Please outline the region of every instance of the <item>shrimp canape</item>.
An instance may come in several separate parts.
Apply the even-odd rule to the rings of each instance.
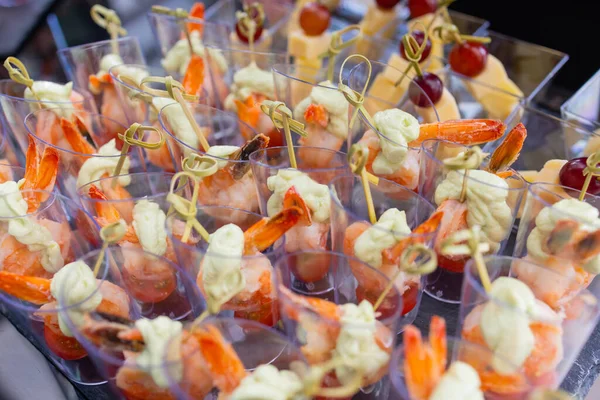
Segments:
[[[362,377],[358,387],[365,387],[380,381],[387,373],[388,362],[394,345],[402,307],[402,297],[393,284],[381,303],[381,312],[367,300],[359,301],[354,290],[361,276],[370,275],[372,282],[383,290],[390,282],[386,276],[357,259],[338,253],[322,251],[307,251],[282,255],[276,263],[275,274],[281,316],[286,333],[301,345],[301,350],[311,365],[336,360],[341,364],[326,377],[323,384],[330,387],[335,387],[346,383],[359,373]],[[330,272],[331,279],[328,288],[310,286],[298,287],[294,265],[300,263],[302,258],[314,258],[315,254]],[[386,393],[387,384],[379,389]],[[377,389],[370,396],[379,395]]]
[[[440,140],[424,141],[422,149],[420,193],[426,198],[433,200],[438,206],[437,210],[444,213],[436,240],[435,248],[438,255],[439,268],[428,276],[426,291],[433,296],[448,302],[459,302],[464,266],[468,257],[463,255],[446,255],[441,253],[442,242],[452,233],[478,225],[481,229],[482,240],[488,248],[485,253],[492,254],[501,250],[510,233],[526,188],[524,180],[509,168],[518,156],[527,133],[523,125],[518,125],[506,137],[482,168],[478,169],[455,169],[449,171],[455,161],[464,168],[465,154],[470,159],[467,163],[482,162],[483,155],[478,148],[470,149],[460,145]],[[454,153],[458,147],[464,152],[447,159],[444,154],[449,150]]]
[[[210,240],[208,244],[193,236],[184,243],[182,237],[173,237],[174,244],[182,265],[190,265],[197,277],[197,284],[207,300],[209,312],[215,314],[222,310],[233,310],[236,317],[254,320],[272,326],[278,321],[275,293],[272,283],[272,262],[279,252],[271,248],[286,232],[301,221],[310,221],[310,212],[303,200],[292,187],[286,195],[284,208],[277,214],[267,219],[255,214],[227,207],[206,206],[198,208],[200,222],[210,233]],[[248,224],[241,227],[229,221],[239,219],[240,214],[246,214],[243,219]],[[171,215],[167,220],[168,228],[183,221]],[[251,217],[255,222],[250,226]]]
[[[403,345],[395,351],[390,367],[391,378],[396,392],[400,400],[423,400],[462,399],[481,400],[485,398],[496,399],[506,399],[526,398],[531,388],[526,378],[522,373],[499,370],[501,365],[505,370],[512,367],[509,361],[500,357],[484,347],[465,341],[446,337],[446,325],[444,319],[433,315],[430,324],[428,341],[424,341],[418,328],[412,325],[405,327]]]

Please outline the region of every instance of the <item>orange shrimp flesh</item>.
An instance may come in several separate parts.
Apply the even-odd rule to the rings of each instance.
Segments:
[[[90,185],[88,193],[91,198],[97,200],[101,200],[95,203],[95,210],[98,216],[95,220],[103,227],[115,222],[117,222],[122,219],[121,215],[117,209],[109,201],[105,194],[92,184]],[[121,241],[127,241],[133,243],[138,243],[139,240],[132,226],[127,226],[127,232]]]
[[[12,296],[37,305],[42,305],[54,301],[50,291],[51,280],[47,279],[29,276],[24,276],[5,271],[0,271],[0,290]]]
[[[314,297],[304,296],[297,295],[285,287],[281,286],[280,289],[287,300],[285,303],[293,303],[284,305],[286,308],[286,313],[291,319],[298,320],[300,315],[297,310],[297,305],[308,309],[315,313],[331,320],[338,321],[341,316],[338,307],[335,303],[322,299]]]
[[[550,254],[575,263],[583,263],[593,257],[600,253],[600,229],[592,232],[581,229],[578,222],[571,220],[559,220],[554,228],[549,235],[544,247],[544,249]]]
[[[194,54],[191,58],[186,70],[186,72],[182,84],[186,93],[196,95],[199,91],[203,84],[205,77],[205,66],[203,58],[201,56]]]
[[[493,173],[503,172],[507,169],[516,161],[519,156],[525,140],[527,136],[527,130],[523,124],[520,123],[512,129],[497,149],[493,152],[488,165],[487,170]]]
[[[204,3],[200,2],[195,2],[192,7],[189,13],[189,18],[200,19],[204,19],[205,7]],[[193,22],[187,22],[187,29],[189,33],[194,31],[198,31],[202,35],[204,27],[203,23]]]
[[[78,153],[91,155],[96,153],[96,148],[89,143],[84,137],[82,132],[87,132],[80,130],[81,124],[76,125],[72,122],[65,118],[61,118],[60,123],[64,136],[73,150]]]
[[[437,254],[439,267],[454,272],[463,272],[466,259],[464,256],[448,256],[441,254],[441,242],[453,233],[464,229],[468,229],[467,219],[467,214],[468,210],[466,204],[455,200],[446,200],[436,209],[443,212],[443,216],[441,221],[436,239],[435,248]]]
[[[109,73],[104,73],[97,75],[90,75],[88,79],[89,83],[89,87],[92,92],[93,93],[97,94],[101,92],[106,84],[112,84],[113,82],[112,78]]]
[[[501,138],[507,128],[500,120],[479,119],[471,120],[453,120],[442,122],[420,125],[420,134],[418,138],[407,145],[410,147],[417,147],[424,141],[430,139],[435,139],[446,140],[457,143],[467,145],[473,145],[485,143]]]
[[[57,151],[53,148],[47,146],[40,158],[36,142],[29,134],[29,144],[26,157],[26,167],[23,184],[20,190],[37,190],[52,191],[54,187],[58,171],[59,156]],[[44,199],[42,193],[28,193],[23,196],[28,204],[28,212],[30,213],[36,210]]]
[[[267,98],[264,95],[253,93],[243,102],[236,99],[235,102],[237,109],[238,119],[256,129],[258,125],[262,112],[260,108],[261,102]],[[244,138],[247,140],[251,139],[252,132],[242,125],[241,126],[241,132]]]
[[[404,368],[407,388],[411,398],[420,399],[428,399],[444,373],[446,366],[447,349],[445,320],[437,316],[433,316],[430,325],[429,343],[424,343],[420,331],[415,327],[411,325],[407,326],[404,332],[404,347],[405,351]]]
[[[198,342],[202,356],[209,370],[215,384],[218,389],[227,394],[233,392],[239,385],[244,378],[248,375],[242,362],[237,355],[231,344],[227,343],[217,328],[210,325],[209,325],[192,330],[191,334]]]
[[[328,112],[324,106],[315,104],[310,104],[307,108],[304,114],[304,118],[307,123],[311,123],[320,125],[321,127],[326,128],[329,123],[329,117]]]

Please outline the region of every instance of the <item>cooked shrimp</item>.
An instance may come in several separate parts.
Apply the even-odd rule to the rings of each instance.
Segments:
[[[323,105],[310,104],[307,108],[304,114],[304,119],[306,122],[306,128],[307,136],[299,139],[298,143],[302,146],[316,147],[329,149],[335,151],[339,151],[346,140],[336,136],[326,129],[329,123],[329,117],[328,112]],[[329,166],[335,155],[333,152],[327,155],[320,153],[316,154],[310,149],[304,149],[300,148],[298,151],[298,157],[304,164],[308,168],[323,168]]]
[[[261,107],[262,102],[267,98],[261,94],[253,93],[248,96],[244,102],[236,99],[234,100],[236,107],[239,120],[244,122],[256,130],[257,132],[262,133],[269,138],[269,147],[284,146],[283,136],[275,127],[269,116],[262,112]],[[246,140],[250,140],[253,133],[245,125],[240,125],[240,131]]]
[[[48,143],[51,143],[57,146],[64,147],[61,145],[63,142],[62,132],[60,128],[60,121],[62,117],[53,112],[42,112],[37,113],[36,128],[36,136]],[[76,117],[79,111],[84,111],[82,103],[84,99],[82,95],[74,91],[72,91],[69,99],[73,102],[72,106],[76,111],[71,115],[71,119]]]

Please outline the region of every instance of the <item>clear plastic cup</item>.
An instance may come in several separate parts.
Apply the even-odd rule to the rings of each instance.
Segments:
[[[3,233],[2,248],[7,251],[2,262],[0,301],[15,317],[20,331],[25,333],[27,337],[52,363],[56,367],[72,381],[84,385],[99,385],[105,382],[76,340],[68,339],[60,341],[65,338],[57,334],[57,313],[62,310],[50,293],[50,280],[54,273],[47,270],[40,263],[41,251],[31,251],[14,236],[7,233],[12,224],[18,224],[20,219],[28,219],[49,229],[53,238],[60,246],[64,264],[68,264],[89,251],[99,243],[98,226],[86,212],[72,201],[54,192],[34,191],[25,190],[21,192],[24,196],[31,195],[40,195],[45,199],[36,211],[23,216],[8,218],[0,218],[0,229]],[[35,295],[39,299],[34,303],[15,297],[21,292],[25,295]],[[21,279],[17,283],[6,273],[18,274]],[[29,280],[31,281],[25,292],[20,286]],[[0,198],[5,201],[4,197],[9,194],[5,194]]]
[[[5,162],[0,161],[0,184],[9,181],[13,181],[17,182],[25,176],[25,168],[17,166],[12,165]]]
[[[291,8],[284,4],[279,4],[267,1],[231,0],[219,0],[205,11],[205,20],[210,22],[223,24],[229,28],[230,32],[227,37],[229,44],[227,47],[243,49],[248,49],[248,45],[240,40],[236,33],[235,26],[237,22],[236,11],[243,11],[243,4],[262,3],[265,15],[264,28],[260,38],[254,43],[256,51],[278,51],[285,52],[287,48],[288,20],[292,12]]]
[[[600,69],[572,96],[561,106],[561,110],[562,118],[575,123],[590,131],[595,131],[600,129],[600,112],[597,106],[600,93]]]
[[[100,73],[102,58],[113,53],[114,40],[106,40],[60,49],[57,53],[62,66],[68,79],[73,81],[75,88],[89,89],[89,76]],[[127,120],[119,101],[118,96],[112,84],[104,84],[101,93],[94,96],[99,111],[103,115],[117,121],[122,124],[126,124]],[[139,42],[138,37],[128,36],[116,40],[120,57],[125,64],[146,64]],[[101,71],[107,74],[109,71]]]
[[[372,301],[358,290],[359,282],[368,282],[380,293],[390,282],[386,276],[355,258],[339,253],[324,251],[306,251],[282,255],[275,264],[275,283],[278,294],[281,317],[286,335],[300,348],[311,365],[329,360],[337,346],[336,342],[341,328],[348,333],[354,330],[366,329],[360,324],[344,324],[329,314],[334,311],[327,306],[314,303],[320,300],[326,300],[335,304],[337,310],[343,310],[346,304],[359,304],[362,300]],[[383,350],[391,355],[401,318],[402,297],[393,285],[378,310],[375,336],[385,345]],[[386,376],[388,363],[386,361],[380,371],[362,381],[367,384],[360,390],[360,397],[373,398],[385,398],[389,392],[389,381]],[[297,265],[316,258],[320,264],[319,268],[327,269],[327,286],[315,285],[306,285],[302,278],[298,279]],[[335,374],[331,373],[325,379],[324,386],[338,386],[339,382]],[[316,298],[311,304],[302,300],[308,296]]]
[[[54,111],[50,109],[44,109],[29,114],[25,119],[25,125],[28,132],[33,138],[38,148],[38,152],[43,152],[46,147],[54,148],[59,154],[59,160],[58,173],[56,181],[61,192],[71,198],[76,198],[78,187],[107,174],[112,173],[120,157],[121,139],[113,139],[120,133],[125,133],[126,127],[101,115],[85,113],[83,120],[89,134],[97,146],[107,146],[111,140],[115,140],[114,144],[118,150],[118,154],[113,155],[85,154],[74,150],[66,139],[63,129],[54,118]],[[136,146],[131,146],[127,156],[130,162],[129,169],[122,168],[121,174],[149,171],[149,166],[146,162],[143,149]],[[107,163],[111,168],[99,169],[106,172],[98,174],[95,168],[90,168],[89,178],[86,173],[80,176],[83,164],[95,160],[100,160],[95,162]],[[50,118],[56,121],[51,130],[58,140],[52,142],[47,140],[47,128],[43,123]]]
[[[292,363],[306,363],[305,359],[300,350],[287,338],[276,331],[256,322],[243,319],[218,317],[214,317],[203,321],[197,328],[210,332],[216,330],[215,334],[219,334],[226,343],[231,345],[237,356],[242,363],[246,371],[250,374],[261,365],[272,365],[281,370],[290,370]],[[165,369],[169,378],[172,391],[179,400],[196,400],[203,399],[197,389],[201,380],[200,374],[188,374],[184,366],[184,375],[181,380],[171,373],[172,369]],[[205,398],[212,398],[212,393]]]
[[[530,384],[523,373],[501,374],[494,370],[493,364],[500,359],[502,364],[506,366],[511,366],[510,362],[495,355],[486,347],[454,337],[447,337],[446,369],[454,362],[462,362],[468,364],[476,370],[480,379],[485,398],[489,400],[505,400],[526,399],[532,389]],[[400,346],[394,351],[390,365],[390,375],[393,387],[391,399],[398,400],[417,400],[410,396],[406,381],[405,364],[406,355],[404,346]],[[510,391],[503,394],[502,389]]]
[[[527,314],[519,307],[512,306],[500,300],[490,297],[483,288],[475,262],[469,261],[465,268],[465,277],[461,301],[459,333],[463,339],[489,347],[484,337],[480,324],[482,313],[487,304],[492,304],[503,312],[507,318],[528,318],[530,328],[535,341],[532,351],[521,366],[521,370],[534,386],[557,388],[571,368],[581,349],[594,329],[600,317],[600,309],[597,295],[598,281],[588,289],[584,289],[573,294],[565,305],[555,311],[544,301],[546,299],[535,286],[531,287],[536,299],[536,309]],[[572,279],[568,274],[564,274],[543,265],[531,263],[521,259],[504,256],[490,256],[483,258],[492,283],[499,277],[508,276],[521,280],[527,284],[532,283],[539,284],[544,279],[547,283],[543,289],[547,292],[553,285],[560,291],[561,286],[569,284]],[[520,332],[515,330],[514,335]]]
[[[0,117],[0,164],[5,165],[19,165],[19,161],[17,157],[18,153],[14,149],[13,144],[10,140],[7,133],[7,128],[5,128],[6,124],[5,124]]]
[[[332,250],[357,258],[354,247],[356,239],[370,226],[367,206],[360,178],[349,175],[335,178],[329,185],[331,196],[331,218]],[[434,207],[429,202],[419,195],[405,188],[385,179],[380,179],[378,185],[370,184],[375,210],[378,218],[387,210],[394,208],[405,213],[408,227],[412,230],[427,220],[434,211]],[[403,306],[401,324],[401,329],[406,325],[413,322],[418,312],[425,283],[425,277],[402,274],[395,281],[398,291],[402,294]],[[376,227],[371,227],[383,233],[400,235],[432,248],[438,230],[428,234],[412,234],[406,235],[399,232],[392,232]],[[397,272],[397,264],[386,264],[382,261],[380,265],[374,265],[367,263],[391,279]],[[363,290],[367,299],[374,303],[381,292],[367,292],[360,281],[357,290]]]
[[[241,256],[242,266],[241,270],[246,280],[246,287],[239,293],[221,307],[221,314],[231,315],[233,311],[233,317],[257,321],[272,327],[278,320],[278,313],[274,288],[268,288],[272,285],[271,278],[273,270],[272,264],[278,257],[283,246],[283,237],[272,246],[261,253]],[[187,241],[183,243],[183,232],[185,221],[179,214],[173,213],[167,219],[166,223],[168,235],[173,244],[180,266],[186,269],[189,274],[194,277],[199,288],[204,294],[203,271],[202,266],[206,257],[227,262],[239,259],[239,257],[212,251],[208,253],[208,245],[193,228]],[[201,206],[197,208],[196,218],[211,235],[218,229],[229,224],[235,224],[245,231],[256,223],[262,220],[263,216],[249,211],[223,206]]]
[[[496,201],[493,211],[480,211],[484,214],[475,213],[469,220],[468,211],[466,221],[460,219],[455,222],[455,226],[465,229],[477,224],[482,226],[482,235],[492,235],[499,240],[495,240],[491,252],[501,254],[507,245],[524,196],[527,189],[526,183],[519,174],[515,173],[506,179],[507,187],[503,187],[468,176],[467,191],[470,182],[481,187],[482,191],[478,193],[477,202],[479,209],[486,204],[492,204],[493,200],[498,200],[497,196],[504,196],[504,202],[510,211],[510,215],[505,211],[502,215],[500,209],[502,203]],[[421,177],[419,187],[419,194],[443,211],[447,212],[447,218],[460,216],[462,212],[456,204],[448,203],[443,207],[435,201],[436,193],[440,184],[444,182],[449,172],[445,167],[442,160],[468,150],[467,146],[441,140],[425,140],[421,148]],[[427,285],[424,291],[433,297],[444,302],[455,303],[460,302],[460,290],[462,283],[464,266],[469,257],[463,256],[447,257],[439,254],[441,243],[452,231],[440,231],[436,240],[435,248],[438,253],[438,268],[431,274],[427,276]],[[499,227],[503,230],[504,236],[499,234],[493,227]],[[492,197],[485,198],[488,191],[497,193]],[[504,218],[501,223],[498,218]]]
[[[107,381],[118,397],[129,398],[152,394],[160,390],[151,379],[134,361],[139,353],[117,349],[109,345],[110,331],[122,323],[125,329],[131,320],[131,328],[135,328],[133,322],[143,318],[153,319],[159,316],[165,316],[183,323],[192,321],[204,310],[204,303],[191,278],[186,272],[165,258],[148,253],[135,246],[108,246],[100,266],[98,288],[87,298],[71,307],[78,309],[100,290],[104,299],[114,302],[104,310],[102,302],[97,310],[105,314],[88,314],[81,325],[78,318],[67,312],[61,314],[68,328],[85,349],[100,373]],[[93,269],[102,250],[94,250],[79,259]],[[69,287],[59,295],[59,301],[66,301]],[[112,315],[113,325],[106,326],[106,314]],[[162,362],[156,366],[152,365],[145,371],[150,371],[163,367]],[[102,323],[106,328],[106,337],[103,333]],[[127,338],[123,338],[123,343],[127,343]]]
[[[72,97],[74,101],[64,102],[59,102],[43,101],[43,103],[37,100],[24,99],[24,93],[26,86],[8,79],[0,80],[0,124],[4,126],[7,140],[10,142],[16,154],[17,163],[25,166],[25,156],[28,146],[27,131],[24,122],[25,118],[29,113],[37,111],[43,107],[48,108],[74,108],[80,111],[92,112],[96,112],[96,106],[92,96],[87,90],[87,86],[83,89],[77,88],[73,91]]]

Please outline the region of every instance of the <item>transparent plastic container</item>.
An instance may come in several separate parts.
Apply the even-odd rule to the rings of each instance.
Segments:
[[[561,106],[561,110],[562,118],[581,126],[581,127],[590,131],[597,131],[600,127],[600,113],[599,109],[600,93],[600,69],[572,96]]]

